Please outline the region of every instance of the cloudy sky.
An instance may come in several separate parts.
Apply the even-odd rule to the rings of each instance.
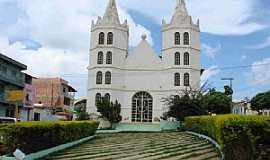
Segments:
[[[79,91],[77,96],[86,96],[88,55],[89,55],[90,27],[92,20],[96,20],[98,16],[102,16],[105,10],[108,0],[0,0],[0,52],[28,65],[28,73],[38,77],[51,77],[60,76],[70,81]],[[239,100],[247,96],[251,97],[259,92],[270,90],[270,0],[187,0],[187,7],[194,20],[200,19],[202,35],[201,33],[202,51],[201,55],[202,63],[202,67],[206,70],[202,78],[202,82],[208,81],[211,86],[220,90],[228,83],[220,80],[224,77],[232,77],[236,79],[233,84],[235,92],[234,98]],[[130,27],[130,47],[131,49],[139,43],[141,34],[146,33],[150,42],[158,53],[160,53],[162,40],[160,24],[163,18],[169,21],[174,10],[175,6],[176,0],[133,0],[117,0],[118,8],[121,21],[127,19]]]

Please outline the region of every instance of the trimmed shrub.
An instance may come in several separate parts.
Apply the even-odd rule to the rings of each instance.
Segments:
[[[212,116],[189,117],[185,119],[185,127],[187,130],[203,134],[208,136],[216,140],[220,144],[225,155],[225,158],[229,160],[249,160],[258,159],[267,160],[270,156],[270,117],[260,116],[248,116],[230,115]]]
[[[0,129],[1,140],[2,144],[6,147],[8,154],[10,154],[16,150],[17,148],[21,150],[27,154],[32,153],[53,147],[70,142],[84,138],[95,134],[95,132],[98,126],[98,122],[92,121],[61,121],[51,122],[45,121],[47,122],[41,121],[43,122],[22,122],[14,124],[3,126]]]

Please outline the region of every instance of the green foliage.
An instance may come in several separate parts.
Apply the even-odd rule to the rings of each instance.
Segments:
[[[220,144],[225,155],[225,158],[229,160],[249,160],[266,159],[270,157],[270,117],[260,116],[249,116],[227,115],[222,115],[220,116],[215,116],[213,117],[209,116],[193,117],[189,117],[185,119],[185,128],[188,130],[203,134],[208,136],[216,140]]]
[[[214,91],[212,91],[203,96],[202,101],[201,100],[203,108],[205,108],[208,112],[218,114],[226,114],[231,112],[231,98],[227,95],[225,93]]]
[[[92,121],[78,121],[74,122],[70,121],[57,121],[55,122],[43,121],[41,122],[22,122],[3,126],[2,125],[0,129],[1,139],[1,143],[3,143],[7,149],[7,152],[10,154],[14,152],[14,150],[18,148],[27,154],[32,153],[66,143],[90,136],[94,134],[98,126],[98,122]]]
[[[117,123],[121,121],[122,120],[122,116],[120,115],[121,111],[121,105],[116,99],[115,103],[108,101],[107,98],[103,97],[100,102],[98,102],[97,106],[97,110],[102,116],[102,117],[107,119],[112,123]]]
[[[252,109],[258,111],[260,114],[261,110],[268,109],[270,109],[270,91],[267,92],[263,93],[261,93],[257,94],[251,101],[251,105]]]
[[[234,95],[233,94],[233,89],[229,86],[224,86],[224,90],[225,90],[224,94],[228,96]]]
[[[206,115],[208,114],[207,111],[202,108],[201,104],[201,100],[202,94],[201,96],[200,92],[196,92],[191,90],[189,91],[184,92],[184,95],[180,96],[172,96],[168,98],[164,99],[164,101],[169,107],[169,111],[166,113],[165,114],[166,116],[175,118],[178,120],[183,121],[185,117],[192,116],[202,115]]]

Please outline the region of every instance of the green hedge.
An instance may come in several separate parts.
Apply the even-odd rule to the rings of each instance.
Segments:
[[[95,132],[98,126],[98,122],[92,121],[61,121],[49,122],[24,122],[3,126],[0,129],[1,140],[2,144],[6,147],[7,153],[10,154],[17,148],[21,150],[27,154],[32,153],[53,147],[66,143],[84,138],[95,134]]]
[[[208,136],[216,140],[220,144],[225,155],[225,158],[229,160],[243,160],[264,159],[268,160],[270,156],[270,117],[260,116],[249,116],[227,115],[222,115],[220,116],[213,116],[189,117],[185,119],[185,128],[188,130],[203,134]]]

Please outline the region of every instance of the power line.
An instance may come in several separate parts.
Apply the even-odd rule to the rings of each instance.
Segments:
[[[266,63],[262,64],[258,64],[248,65],[232,66],[229,66],[212,69],[215,70],[234,70],[248,68],[255,67],[266,66],[270,65],[270,63]],[[81,73],[64,73],[66,74],[54,75],[44,75],[42,76],[54,77],[54,76],[58,77],[75,78],[87,78],[89,74],[89,76],[95,76],[95,74]],[[157,74],[155,73],[148,73],[151,72],[157,72],[154,70],[152,71],[148,71],[144,74],[150,75],[151,74]],[[122,76],[122,73],[112,73],[112,75],[117,76]],[[137,74],[141,74],[142,72],[138,73]],[[135,74],[137,73],[133,73]]]

